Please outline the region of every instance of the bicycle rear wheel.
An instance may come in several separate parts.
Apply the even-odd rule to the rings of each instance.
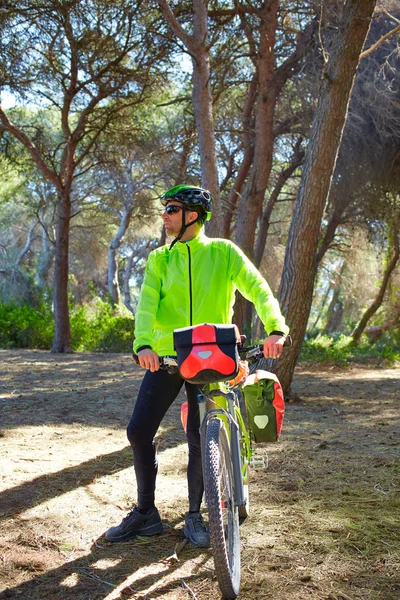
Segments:
[[[223,421],[218,418],[213,418],[208,422],[205,438],[204,461],[204,479],[206,500],[208,508],[209,524],[211,543],[213,551],[216,574],[220,589],[225,599],[235,599],[238,595],[240,583],[240,552],[239,519],[238,509],[235,505],[232,466],[228,437]]]

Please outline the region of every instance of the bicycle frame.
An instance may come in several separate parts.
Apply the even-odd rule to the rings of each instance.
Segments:
[[[210,389],[202,394],[198,394],[198,401],[200,417],[200,434],[203,442],[204,441],[206,428],[209,420],[215,417],[220,418],[226,427],[230,442],[230,446],[233,470],[235,506],[246,506],[246,500],[244,492],[244,479],[248,476],[246,462],[251,458],[251,448],[250,439],[245,426],[239,407],[236,402],[237,395],[234,389],[220,389],[224,386],[219,386],[218,389]],[[246,473],[242,472],[241,461],[241,454],[243,453],[245,459],[244,466]],[[240,443],[242,437],[243,443],[241,450]]]

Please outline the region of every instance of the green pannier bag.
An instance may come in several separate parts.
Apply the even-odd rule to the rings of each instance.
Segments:
[[[285,409],[283,391],[277,376],[273,373],[262,370],[258,370],[246,379],[242,387],[243,395],[244,395],[248,418],[248,424],[251,436],[255,442],[277,442],[281,432]]]

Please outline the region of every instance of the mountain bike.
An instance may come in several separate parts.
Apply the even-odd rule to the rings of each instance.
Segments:
[[[201,446],[202,450],[204,484],[211,542],[217,579],[223,598],[233,599],[238,596],[240,584],[240,538],[239,527],[249,514],[249,463],[252,453],[251,441],[246,426],[246,415],[238,384],[209,384],[199,397]],[[262,345],[239,350],[240,357],[252,362],[263,356]]]
[[[249,514],[249,463],[252,453],[251,441],[246,426],[246,416],[243,402],[238,385],[224,382],[207,384],[202,387],[202,392],[198,396],[200,419],[200,430],[204,485],[212,550],[218,583],[223,596],[227,600],[236,598],[239,592],[240,582],[240,541],[239,526]],[[254,362],[263,356],[263,346],[239,347],[239,356],[249,362]],[[178,365],[176,357],[166,356],[160,358],[160,367],[172,373],[178,372]]]

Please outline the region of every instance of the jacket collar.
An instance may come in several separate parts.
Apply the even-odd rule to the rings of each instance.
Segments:
[[[204,231],[203,227],[196,236],[190,240],[186,241],[180,241],[176,244],[174,246],[171,251],[173,252],[175,249],[180,252],[185,252],[187,246],[194,248],[203,242],[206,238],[207,237],[204,232]]]

